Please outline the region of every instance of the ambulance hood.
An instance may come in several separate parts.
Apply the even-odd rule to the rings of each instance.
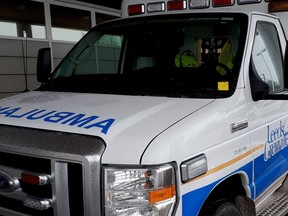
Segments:
[[[0,124],[33,128],[71,133],[91,135],[101,137],[106,143],[106,149],[103,156],[102,161],[109,163],[109,158],[119,157],[119,163],[126,164],[139,163],[140,158],[148,144],[157,136],[177,122],[200,109],[213,101],[213,99],[190,99],[155,97],[123,96],[115,95],[88,94],[70,93],[48,92],[39,92],[35,91],[22,94],[0,100]]]

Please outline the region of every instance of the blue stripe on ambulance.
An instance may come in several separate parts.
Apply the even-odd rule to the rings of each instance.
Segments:
[[[190,192],[183,195],[182,198],[182,215],[184,216],[188,216],[197,215],[199,210],[200,210],[206,199],[214,188],[224,179],[236,173],[244,172],[247,176],[249,180],[249,187],[251,192],[251,196],[253,196],[254,192],[254,187],[252,183],[252,177],[253,163],[251,160],[251,162],[247,164],[239,169],[217,181],[210,184],[206,186]]]

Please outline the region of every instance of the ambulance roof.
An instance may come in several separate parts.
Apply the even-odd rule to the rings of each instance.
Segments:
[[[263,0],[161,0],[157,1],[153,0],[122,0],[122,17],[146,16],[160,14],[190,13],[209,12],[240,12],[245,13],[256,12],[260,12],[264,13],[282,11],[288,11],[288,3],[279,2],[267,2]]]

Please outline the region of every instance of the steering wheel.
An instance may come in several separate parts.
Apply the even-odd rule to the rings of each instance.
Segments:
[[[230,73],[231,73],[231,69],[227,66],[224,64],[219,62],[219,61],[216,63],[216,69],[217,71],[220,75],[224,76]],[[221,70],[222,69],[226,72],[224,73],[226,74],[222,74],[217,68],[218,67],[219,67],[221,68],[220,70],[223,71]]]
[[[190,50],[184,50],[186,51],[182,52],[179,59],[180,67],[199,67],[200,65],[195,57],[194,53]],[[187,66],[183,66],[183,59],[182,59],[184,55],[186,55],[190,57],[189,60],[189,62]]]

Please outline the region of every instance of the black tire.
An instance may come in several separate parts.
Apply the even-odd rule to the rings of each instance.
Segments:
[[[214,206],[214,207],[211,212],[211,215],[214,216],[241,216],[241,214],[237,207],[236,207],[234,203],[226,201],[227,202],[221,202],[217,204],[219,205]]]

